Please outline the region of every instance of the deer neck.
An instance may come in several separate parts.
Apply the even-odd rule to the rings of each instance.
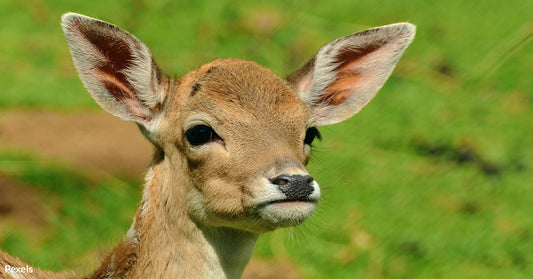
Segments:
[[[188,214],[184,181],[173,181],[168,172],[171,168],[169,162],[164,159],[160,162],[154,164],[147,175],[143,198],[132,226],[120,244],[106,260],[92,278],[240,278],[244,269],[250,258],[258,235],[244,231],[221,227],[211,227],[198,224],[191,219]]]

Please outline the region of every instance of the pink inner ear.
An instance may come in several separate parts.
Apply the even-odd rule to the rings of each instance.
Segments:
[[[109,92],[117,101],[121,101],[125,99],[136,99],[133,90],[129,84],[129,83],[123,81],[119,79],[114,75],[103,70],[99,69],[98,72],[101,81]]]
[[[82,24],[79,25],[82,35],[93,45],[95,49],[104,59],[93,65],[95,69],[105,86],[112,94],[115,99],[120,100],[126,98],[135,98],[133,86],[129,81],[124,71],[133,66],[134,66],[134,56],[132,48],[138,46],[134,44],[130,45],[124,38],[120,38],[122,34],[118,30],[118,36],[109,36],[107,28],[115,29],[115,27],[101,22],[101,26],[93,27]]]
[[[345,73],[344,76],[337,78],[327,89],[326,93],[321,96],[316,102],[318,104],[322,103],[323,104],[331,105],[335,106],[340,104],[344,102],[349,96],[357,92],[353,92],[353,85],[357,83],[361,79],[361,75],[357,73]]]
[[[301,80],[297,89],[298,92],[309,92],[307,91],[311,88],[312,82],[312,74],[313,73],[309,74]]]
[[[118,101],[124,103],[126,108],[129,112],[132,117],[136,120],[152,120],[151,115],[141,110],[145,107],[143,100],[136,97],[133,89],[129,87],[129,84],[125,84],[114,75],[101,70],[98,70],[101,81],[110,95]]]
[[[336,106],[341,104],[352,95],[357,94],[365,94],[372,81],[372,76],[367,75],[377,73],[369,73],[369,62],[376,58],[377,51],[383,48],[384,42],[372,42],[374,43],[354,48],[344,48],[335,56],[333,64],[338,64],[333,71],[336,77],[332,83],[327,86],[325,93],[315,102],[329,105]]]
[[[376,51],[381,47],[387,42],[372,42],[365,45],[353,46],[348,46],[340,49],[338,54],[334,58],[333,64],[339,65],[333,70],[339,72],[346,71],[353,68],[354,64],[359,64],[361,59],[370,54]]]
[[[347,60],[338,63],[341,64],[334,70],[337,72],[335,80],[327,87],[326,92],[316,101],[317,105],[319,103],[336,106],[342,103],[351,95],[357,93],[353,90],[356,84],[361,81],[362,76],[357,69],[358,64],[360,64],[363,57],[358,53],[351,53],[353,56],[347,56],[348,52],[340,55],[336,58],[344,57],[342,58]]]
[[[114,37],[109,35],[109,28],[116,29],[114,26],[102,23],[96,29],[94,26],[88,25],[80,24],[80,29],[82,35],[95,47],[98,52],[108,59],[107,68],[103,70],[118,72],[131,66],[134,56],[131,50],[131,46],[120,36]],[[117,30],[118,34],[122,35],[120,31]]]

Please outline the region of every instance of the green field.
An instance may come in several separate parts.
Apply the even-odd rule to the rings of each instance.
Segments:
[[[59,23],[62,13],[69,11],[82,13],[114,23],[136,35],[150,47],[159,65],[169,74],[179,76],[217,57],[235,57],[258,62],[284,77],[308,60],[320,46],[336,38],[375,26],[405,21],[417,24],[417,35],[383,89],[363,111],[348,121],[320,129],[324,139],[318,144],[308,169],[322,187],[323,200],[316,214],[301,227],[281,230],[260,236],[253,259],[265,266],[288,269],[287,275],[303,278],[531,278],[533,274],[533,1],[516,0],[502,1],[369,1],[194,1],[146,0],[116,1],[0,0],[0,118],[9,111],[51,111],[69,116],[78,112],[99,110],[78,80]],[[99,259],[117,243],[128,229],[140,199],[141,174],[110,173],[97,175],[53,157],[8,144],[0,146],[0,182],[9,181],[43,204],[39,226],[20,219],[7,205],[10,197],[0,198],[0,248],[38,267],[55,270],[73,269],[81,274],[94,268]],[[12,197],[24,202],[25,196]]]

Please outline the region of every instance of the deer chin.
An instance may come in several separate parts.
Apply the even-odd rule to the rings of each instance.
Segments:
[[[280,227],[287,227],[296,226],[300,224],[310,216],[315,210],[317,205],[317,201],[311,200],[278,200],[262,204],[257,208],[257,212],[263,220],[269,223],[269,225],[275,228]]]

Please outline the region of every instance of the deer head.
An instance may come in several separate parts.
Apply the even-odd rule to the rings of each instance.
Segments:
[[[386,81],[401,56],[414,37],[415,29],[411,24],[401,23],[371,29],[341,38],[324,45],[311,60],[287,79],[283,79],[255,63],[236,59],[217,59],[179,78],[166,77],[158,67],[148,47],[135,37],[113,25],[81,15],[70,13],[63,15],[63,27],[76,67],[85,86],[97,103],[106,111],[122,119],[136,122],[145,136],[155,145],[154,165],[161,165],[161,179],[166,186],[158,188],[160,198],[176,205],[168,207],[180,213],[172,216],[179,218],[186,216],[196,223],[210,227],[227,227],[259,234],[280,227],[298,225],[313,212],[320,198],[320,188],[304,167],[309,161],[313,141],[321,136],[317,127],[343,121],[360,111],[376,94]]]

